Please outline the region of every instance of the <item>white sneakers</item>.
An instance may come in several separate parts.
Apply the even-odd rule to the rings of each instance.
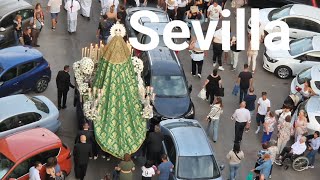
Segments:
[[[258,126],[257,131],[256,129],[255,134],[258,134],[260,130],[260,126]]]
[[[218,70],[224,71],[224,68],[221,66],[219,66]]]
[[[197,74],[198,77],[201,78],[201,74]]]
[[[218,64],[215,63],[213,63],[213,67],[214,67]]]

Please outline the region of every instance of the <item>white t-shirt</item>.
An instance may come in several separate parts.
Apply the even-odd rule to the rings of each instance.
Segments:
[[[261,115],[266,115],[268,110],[268,107],[271,107],[271,104],[269,99],[263,100],[261,96],[258,101],[259,106],[258,109],[258,113]]]
[[[184,0],[177,0],[178,7],[186,7],[187,3],[187,0],[182,1]]]
[[[47,6],[50,6],[50,13],[59,13],[60,11],[60,7],[62,4],[62,0],[49,0]]]
[[[174,4],[172,5],[171,6],[168,2],[170,1],[169,0],[167,0],[165,1],[169,10],[174,10],[174,8],[178,6],[177,0],[174,0]]]
[[[209,16],[210,20],[219,20],[220,13],[222,12],[222,9],[220,5],[218,5],[215,7],[214,5],[210,5],[208,9],[207,10],[208,14],[209,12]]]
[[[214,41],[215,43],[219,43],[222,44],[222,28],[220,29],[216,31],[215,30],[214,37]]]
[[[151,176],[155,175],[155,171],[153,167],[147,168],[144,166],[140,169],[142,169],[142,176],[145,177],[153,177]]]

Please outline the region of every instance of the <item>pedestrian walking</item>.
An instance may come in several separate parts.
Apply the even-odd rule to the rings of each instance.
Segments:
[[[90,144],[86,143],[86,137],[85,135],[81,135],[80,138],[80,143],[75,144],[73,151],[74,159],[75,177],[78,179],[83,180],[86,175],[87,168],[89,160],[89,156],[90,158],[92,155],[92,147]]]
[[[255,102],[257,97],[254,93],[254,88],[252,87],[249,88],[249,93],[246,95],[245,96],[243,100],[244,101],[246,102],[246,110],[247,108],[250,112],[251,119],[252,118],[253,118],[255,110]]]
[[[260,124],[264,124],[266,114],[270,111],[271,105],[270,101],[267,97],[267,93],[266,92],[262,92],[262,97],[259,98],[257,104],[257,113],[256,115],[257,129],[255,132],[255,134],[258,134],[260,130]]]
[[[15,45],[22,44],[23,44],[23,40],[22,27],[22,16],[18,14],[15,17],[14,21],[13,22],[13,30],[15,42]]]
[[[275,113],[278,117],[278,124],[282,124],[285,120],[286,116],[291,116],[291,108],[286,105],[284,105],[282,109],[276,110]]]
[[[309,152],[308,151],[307,158],[309,159],[309,163],[308,168],[314,168],[315,157],[318,151],[320,146],[320,142],[319,131],[315,131],[313,135],[313,138],[309,140],[308,148]]]
[[[135,165],[131,159],[131,157],[130,155],[126,153],[127,154],[125,154],[123,159],[115,169],[120,172],[119,180],[131,180],[133,179],[132,175],[134,174],[131,172],[135,170]]]
[[[31,33],[32,31],[31,26],[30,28],[29,26],[25,28],[23,33],[23,37],[24,45],[31,46],[32,44],[32,38]]]
[[[99,22],[97,33],[96,35],[99,40],[103,42],[105,44],[107,44],[108,37],[110,36],[110,32],[111,28],[114,24],[114,20],[110,19],[109,19],[108,15],[103,15],[103,20]]]
[[[178,0],[177,3],[178,6],[177,11],[177,20],[179,20],[183,21],[184,19],[185,14],[187,10],[186,8],[187,4],[187,0]]]
[[[270,154],[265,154],[263,157],[263,163],[260,165],[254,168],[252,171],[259,171],[261,175],[266,178],[267,177],[269,177],[271,168],[272,166],[272,160],[270,158]],[[261,179],[258,175],[255,179],[255,180],[259,180]]]
[[[264,160],[264,155],[266,154],[270,154],[269,150],[268,152],[269,145],[268,143],[264,143],[263,145],[262,143],[262,149],[258,151],[257,157],[258,157],[257,161],[256,162],[255,167],[257,167],[263,164]],[[256,174],[260,174],[260,171],[258,170],[255,171]]]
[[[192,21],[197,20],[195,21],[200,22],[200,25],[202,25],[204,21],[204,17],[203,13],[198,10],[198,8],[192,8],[192,9],[186,12],[186,16],[184,20],[187,24],[189,28],[191,36],[191,38],[196,36],[195,35],[194,28],[193,29]],[[188,38],[186,39],[190,40],[190,38]]]
[[[31,22],[29,23],[33,24],[32,35],[32,46],[35,47],[40,47],[40,45],[38,45],[38,38],[42,29],[44,25],[44,15],[42,10],[41,5],[40,3],[37,3],[34,10],[34,15],[32,19],[31,17]]]
[[[232,67],[231,71],[235,71],[237,67],[238,63],[239,54],[241,51],[242,50],[237,50],[236,43],[237,45],[237,40],[235,36],[234,35],[231,39],[231,48],[230,46],[231,52],[231,57],[232,55],[231,59],[232,59],[231,65],[232,63]]]
[[[276,141],[273,140],[269,142],[269,146],[268,150],[270,155],[270,158],[272,162],[272,165],[270,171],[269,179],[271,179],[272,172],[273,166],[274,161],[275,163],[276,157],[277,155],[279,150],[277,146]]]
[[[66,3],[64,8],[67,10],[67,23],[68,21],[67,29],[70,35],[71,34],[75,32],[76,32],[77,24],[77,20],[78,12],[80,9],[80,5],[78,1],[76,0],[68,0]]]
[[[272,135],[274,130],[274,126],[276,122],[276,120],[274,116],[274,113],[271,111],[269,111],[266,116],[265,119],[263,126],[263,130],[262,143],[266,143],[270,141]]]
[[[208,15],[207,17],[208,12],[208,10],[207,12],[208,8],[211,4],[211,1],[213,0],[204,0],[203,5],[203,11],[205,18],[205,22],[209,21],[208,20]]]
[[[178,5],[177,0],[165,0],[166,6],[165,11],[166,11],[168,15],[171,20],[175,20],[175,18],[177,14],[177,7]]]
[[[146,160],[148,161],[144,164],[145,165],[141,167],[142,173],[142,180],[151,180],[152,178],[155,174],[155,170],[154,170],[152,161]]]
[[[222,29],[217,30],[214,34],[213,43],[213,45],[212,43],[213,47],[213,66],[215,69],[216,65],[217,60],[219,65],[218,69],[222,71],[224,70],[224,69],[222,65],[222,56],[223,52],[222,47]]]
[[[246,107],[246,103],[244,101],[240,103],[240,108],[235,111],[231,118],[231,119],[235,121],[235,143],[239,143],[242,141],[242,137],[244,129],[244,128],[249,129],[250,127],[251,119],[249,110],[244,107]]]
[[[305,135],[307,132],[307,123],[308,123],[307,121],[306,114],[304,110],[300,110],[298,114],[298,117],[296,121],[294,122],[295,140],[297,140],[297,137],[303,135]]]
[[[241,103],[244,97],[247,95],[247,92],[250,86],[251,88],[253,83],[253,78],[251,72],[249,72],[248,68],[248,64],[244,64],[244,69],[243,71],[239,73],[238,78],[236,83],[240,86],[240,99],[239,103]]]
[[[92,0],[80,0],[81,12],[81,14],[80,15],[88,20],[90,20],[90,14],[91,10]]]
[[[67,98],[67,94],[69,90],[69,87],[74,88],[75,86],[71,84],[70,79],[69,71],[70,69],[69,65],[65,65],[64,68],[64,70],[58,72],[58,74],[56,78],[56,83],[58,91],[58,109],[60,110],[61,108],[64,109],[67,107],[66,104]],[[63,98],[62,107],[61,104],[61,98]]]
[[[147,150],[147,160],[154,162],[157,166],[158,165],[161,163],[162,148],[162,141],[164,140],[164,136],[163,135],[160,131],[160,127],[159,125],[155,125],[154,130],[154,132],[150,132],[148,135],[146,142]]]
[[[85,135],[87,140],[86,143],[90,144],[92,147],[92,154],[94,159],[97,159],[98,156],[97,147],[98,146],[95,140],[95,138],[93,130],[90,130],[90,128],[89,123],[85,122],[83,125],[83,130],[78,131],[77,135],[76,136],[74,144],[75,142],[75,144],[80,143],[80,137],[81,135]],[[92,158],[91,156],[90,158]]]
[[[209,130],[210,128],[211,123],[213,127],[213,141],[215,144],[218,138],[219,123],[221,114],[223,113],[223,106],[221,97],[217,97],[216,102],[211,108],[210,112],[209,113],[206,118],[209,124]]]
[[[47,6],[47,10],[50,12],[51,16],[52,30],[55,31],[57,22],[58,20],[58,14],[59,14],[62,3],[62,0],[49,0]]]
[[[33,165],[29,170],[29,180],[41,180],[40,175],[40,170],[41,170],[43,165],[42,164],[41,162],[37,161],[34,163],[34,167]]]
[[[230,170],[229,179],[231,180],[235,180],[238,172],[238,170],[240,167],[241,160],[244,159],[244,155],[243,151],[240,150],[240,145],[239,143],[235,143],[232,150],[230,151],[229,152],[226,157],[229,161],[229,166]]]
[[[248,61],[247,61],[249,68],[252,63],[252,74],[256,73],[255,72],[256,66],[256,61],[258,54],[259,51],[257,50],[252,50],[251,43],[251,38],[249,38],[248,47],[247,53]]]
[[[286,145],[294,131],[292,126],[291,123],[291,116],[289,115],[287,115],[284,121],[278,124],[278,133],[277,137],[278,137],[277,143],[278,151],[279,149],[278,154],[280,154],[280,153]]]
[[[213,105],[215,95],[216,96],[218,96],[219,92],[219,87],[222,87],[222,82],[221,78],[217,73],[217,69],[215,69],[211,72],[213,73],[209,75],[206,80],[203,87],[204,88],[206,89],[206,100],[209,101],[210,105]]]
[[[208,7],[207,12],[207,17],[208,17],[210,21],[219,21],[220,17],[221,19],[222,8],[218,3],[216,0],[214,0],[213,4]]]
[[[191,74],[194,76],[196,75],[196,71],[198,71],[197,74],[198,77],[201,78],[201,74],[202,70],[203,62],[205,56],[205,52],[204,51],[200,49],[199,41],[197,40],[196,36],[193,36],[191,41],[189,45],[189,49],[192,62],[192,70]]]
[[[159,175],[158,180],[168,180],[171,172],[172,172],[172,171],[174,167],[174,166],[171,161],[169,161],[166,154],[164,154],[161,156],[162,162],[158,167],[157,174]]]

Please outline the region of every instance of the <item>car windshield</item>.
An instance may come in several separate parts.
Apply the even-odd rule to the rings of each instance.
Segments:
[[[49,109],[47,105],[42,101],[39,99],[35,97],[30,97],[32,98],[29,98],[35,105],[37,109],[46,113],[49,113]]]
[[[178,178],[185,179],[214,179],[219,177],[220,176],[220,172],[216,163],[213,156],[212,155],[208,155],[206,156],[181,156],[178,158],[179,162],[177,174],[178,174]],[[192,166],[189,165],[192,164]]]
[[[287,5],[285,6],[284,6],[281,8],[273,10],[269,13],[269,20],[272,21],[276,20],[285,16],[286,16],[290,15],[290,11],[293,5]]]
[[[184,76],[153,76],[152,79],[152,85],[157,96],[172,96],[176,97],[183,96],[187,95],[187,90],[184,78],[182,77]]]
[[[290,48],[289,52],[291,55],[292,56],[296,56],[301,54],[305,52],[313,50],[313,45],[312,41],[313,41],[312,37],[310,37],[308,38],[300,39],[291,41],[289,47],[290,45]]]
[[[300,72],[297,77],[297,80],[299,84],[303,84],[306,80],[307,81],[311,80],[311,68],[312,67],[308,68]]]
[[[3,176],[4,178],[4,174],[5,176],[6,174],[14,165],[14,163],[2,154],[0,152],[0,178],[1,180]]]

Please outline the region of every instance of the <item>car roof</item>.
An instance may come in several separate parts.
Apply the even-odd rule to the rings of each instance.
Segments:
[[[11,161],[16,162],[27,155],[42,148],[50,146],[54,144],[61,144],[61,141],[58,136],[53,133],[47,129],[43,128],[35,128],[37,129],[32,129],[12,134],[4,137],[0,139],[0,153],[1,153],[11,160]]]
[[[184,119],[171,119],[169,120],[162,121],[161,120],[160,125],[164,127],[170,131],[172,135],[175,140],[179,154],[179,156],[193,156],[212,155],[213,153],[210,145],[207,139],[207,137],[203,129],[200,124],[196,120]]]
[[[315,65],[317,66],[313,66],[311,69],[311,74],[312,80],[320,80],[320,65]]]
[[[150,61],[151,69],[153,75],[181,75],[181,69],[180,64],[175,53],[173,51],[166,47],[158,47],[154,49],[149,51],[148,52]]]
[[[318,96],[311,96],[308,100],[307,104],[306,105],[307,113],[316,113],[320,114],[320,97]]]
[[[21,9],[29,8],[33,9],[33,6],[29,3],[24,0],[0,0],[0,5],[1,3],[0,10],[0,19],[5,15],[8,13]]]
[[[313,36],[312,45],[313,45],[313,49],[319,51],[320,51],[320,36]],[[320,17],[320,14],[319,15]]]
[[[0,66],[1,66],[5,69],[9,68],[18,64],[43,57],[43,54],[39,51],[36,49],[30,47],[24,46],[13,46],[15,47],[11,47],[0,50]]]
[[[28,112],[33,112],[37,111],[37,109],[32,100],[29,99],[26,95],[22,94],[17,94],[19,95],[13,95],[0,98],[0,107],[1,111],[0,116],[0,122],[7,118],[17,114]]]
[[[320,20],[320,18],[319,13],[320,15],[320,10],[319,8],[308,5],[300,4],[294,4],[290,10],[290,15],[293,15],[304,16],[319,20]]]
[[[158,23],[154,23],[146,22],[148,23],[144,23],[144,26],[149,28],[157,32],[158,35],[161,36],[163,35],[163,31],[167,23],[162,22]]]
[[[133,7],[131,8],[127,8],[127,9],[126,11],[128,15],[130,15],[138,11],[144,10],[148,10],[156,13],[164,13],[165,15],[165,11],[161,9],[153,7]]]

